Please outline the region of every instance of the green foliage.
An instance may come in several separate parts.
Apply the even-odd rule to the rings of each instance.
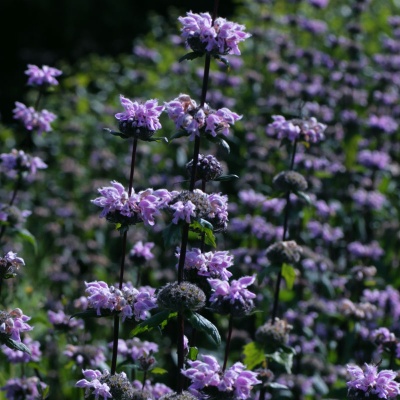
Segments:
[[[199,314],[195,312],[190,311],[186,311],[185,314],[186,319],[190,322],[193,327],[198,330],[206,333],[210,339],[212,339],[217,346],[220,346],[221,342],[221,338],[218,330],[213,323],[204,317]]]
[[[136,336],[141,333],[148,331],[150,331],[155,328],[164,329],[170,320],[177,317],[177,312],[172,312],[168,310],[164,310],[159,312],[151,317],[140,323],[130,332],[131,336]]]

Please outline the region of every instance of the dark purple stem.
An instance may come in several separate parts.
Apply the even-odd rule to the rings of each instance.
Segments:
[[[272,325],[274,324],[277,316],[277,312],[279,303],[279,299],[280,289],[282,278],[282,267],[278,274],[275,288],[274,297],[273,310],[272,308],[271,321]],[[288,227],[288,223],[291,205],[290,200],[290,190],[286,194],[286,201],[284,219],[284,228],[282,237],[282,241],[285,241],[287,233]],[[294,166],[295,155],[297,147],[297,140],[295,140],[293,146],[290,164],[290,170],[293,170]]]
[[[226,369],[230,348],[232,334],[233,326],[233,320],[232,313],[229,318],[228,336],[227,339],[225,350],[224,362],[223,365],[222,371],[223,373]]]
[[[119,316],[114,314],[114,320],[113,343],[113,349],[111,367],[111,375],[114,375],[116,373],[116,369],[118,350],[119,326]],[[125,258],[127,243],[127,229],[123,234],[122,241],[121,262],[120,266],[119,287],[120,291],[122,288],[124,276],[125,262]],[[133,183],[135,163],[136,158],[137,146],[137,139],[135,138],[133,142],[132,150],[131,163],[128,194],[130,198],[133,190]]]

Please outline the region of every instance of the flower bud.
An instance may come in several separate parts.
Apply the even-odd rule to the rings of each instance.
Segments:
[[[188,282],[176,282],[168,284],[159,290],[157,297],[158,306],[175,311],[189,310],[194,311],[204,307],[206,299],[204,292],[197,286]]]
[[[305,191],[308,186],[307,182],[304,177],[300,174],[294,171],[283,171],[276,175],[273,179],[273,184],[275,188],[281,191],[287,192],[288,191],[296,192],[301,191]]]

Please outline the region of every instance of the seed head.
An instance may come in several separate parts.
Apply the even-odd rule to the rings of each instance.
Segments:
[[[289,333],[292,328],[285,320],[281,320],[276,317],[274,325],[270,321],[261,326],[256,330],[255,337],[256,341],[266,346],[271,350],[281,346],[287,344],[289,337]]]
[[[179,394],[175,392],[171,393],[169,393],[161,397],[160,400],[196,400],[197,398],[188,392],[186,391],[183,392]]]
[[[221,165],[215,157],[211,155],[205,155],[199,154],[196,170],[196,180],[211,181],[218,177],[222,175],[223,170]],[[193,160],[192,160],[186,164],[186,166],[189,176],[191,176],[193,167]]]
[[[301,191],[305,191],[308,186],[307,182],[304,177],[300,174],[294,171],[283,171],[276,175],[273,179],[273,184],[276,189],[286,192],[289,191],[296,192]]]
[[[112,398],[116,400],[132,400],[134,394],[134,390],[125,373],[116,374],[112,375],[106,370],[98,380],[103,384],[107,384],[110,389],[110,393],[112,394]]]
[[[204,307],[206,299],[204,292],[197,286],[188,282],[176,282],[168,284],[159,290],[157,297],[158,306],[175,311],[189,310],[194,311]]]

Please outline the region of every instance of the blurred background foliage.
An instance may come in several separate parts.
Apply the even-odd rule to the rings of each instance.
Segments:
[[[18,198],[18,207],[33,210],[26,227],[37,239],[37,249],[17,237],[8,238],[27,264],[16,281],[9,282],[2,303],[17,306],[33,317],[34,335],[43,344],[44,364],[39,367],[53,390],[60,389],[64,399],[76,398],[78,391],[72,387],[82,373],[61,354],[66,343],[84,340],[106,346],[112,336],[110,320],[87,321],[85,337],[68,337],[54,331],[46,316],[46,310],[64,308],[69,315],[74,312],[73,301],[84,294],[84,281],[104,280],[110,283],[117,280],[120,252],[120,237],[113,227],[98,217],[98,211],[89,201],[97,196],[97,189],[113,180],[127,182],[131,143],[108,135],[103,128],[116,129],[115,113],[120,111],[119,95],[142,100],[157,98],[160,103],[173,99],[183,92],[199,99],[201,86],[202,59],[178,64],[178,59],[187,52],[179,37],[177,17],[188,11],[212,11],[211,2],[155,2],[150,10],[134,1],[62,1],[1,1],[0,16],[11,15],[16,23],[10,32],[16,41],[2,44],[12,63],[3,64],[1,105],[3,120],[0,131],[1,149],[5,152],[17,147],[41,157],[50,167],[40,172],[38,180],[24,184]],[[252,189],[266,197],[274,195],[271,183],[274,175],[288,167],[288,153],[277,140],[265,137],[265,129],[273,114],[280,113],[290,117],[310,115],[328,125],[326,142],[305,151],[313,157],[338,166],[337,170],[307,168],[301,163],[296,167],[308,180],[312,197],[311,206],[296,202],[291,215],[290,237],[319,252],[329,261],[327,270],[314,273],[300,269],[294,290],[282,289],[282,312],[319,296],[333,300],[345,298],[358,302],[364,287],[384,288],[387,281],[398,289],[399,207],[399,132],[390,135],[372,130],[367,123],[370,113],[385,112],[400,117],[395,105],[382,106],[376,103],[375,92],[390,90],[391,82],[382,83],[374,78],[383,68],[374,62],[374,55],[383,51],[382,39],[393,34],[387,18],[400,12],[397,2],[372,0],[359,15],[354,12],[356,1],[332,0],[326,9],[318,10],[305,1],[248,1],[239,3],[221,2],[221,15],[244,25],[253,36],[241,46],[243,57],[232,58],[230,71],[222,64],[213,61],[208,102],[215,108],[227,106],[244,117],[233,129],[229,139],[231,152],[202,141],[202,153],[212,152],[224,163],[226,173],[239,175],[238,181],[212,184],[206,190],[227,193],[231,204],[231,220],[260,217],[272,227],[282,226],[282,214],[265,212],[262,207],[247,204],[238,197],[239,191]],[[148,187],[174,189],[186,188],[185,163],[191,158],[192,146],[185,138],[168,143],[140,143],[135,180],[135,191]],[[37,94],[25,86],[24,70],[28,64],[47,64],[61,69],[60,86],[43,98],[42,106],[58,115],[51,132],[42,136],[28,133],[11,118],[14,100],[33,104]],[[266,266],[262,251],[278,237],[258,234],[251,230],[254,218],[245,231],[233,230],[218,236],[217,249],[235,251],[234,278],[262,271]],[[356,323],[339,314],[320,314],[320,322],[330,327],[337,326],[348,334],[349,342],[331,337],[331,342],[318,344],[317,357],[325,362],[344,365],[351,360],[370,361],[373,350],[357,343]],[[130,243],[149,240],[155,242],[156,257],[142,273],[142,283],[156,287],[175,278],[175,248],[164,248],[161,232],[163,222],[151,231],[140,226],[129,231]],[[232,347],[232,359],[239,358],[243,344],[252,339],[253,331],[268,318],[275,274],[264,272],[257,285],[260,312],[239,324]],[[329,244],[310,235],[306,223],[319,217],[313,203],[317,199],[340,203],[338,209],[322,222],[343,229],[343,238]],[[357,163],[359,148],[383,149],[393,158],[388,170],[372,171]],[[386,196],[387,202],[380,209],[360,208],[351,198],[352,191],[365,185],[367,179],[367,186]],[[346,246],[353,241],[368,243],[376,239],[386,252],[381,259],[351,259]],[[145,339],[160,343],[160,365],[174,372],[174,344],[168,335],[174,328],[169,326],[163,337],[154,331]],[[344,397],[345,376],[337,376],[337,383],[330,386],[322,379],[305,398]],[[349,271],[359,262],[373,262],[379,272],[373,279],[356,283]],[[321,20],[327,29],[321,33],[311,32],[288,21],[288,15]],[[175,132],[173,124],[163,115],[161,135],[170,138]],[[0,386],[17,368],[1,362]],[[343,110],[353,110],[358,116],[352,125],[343,119]],[[2,176],[0,192],[4,197],[12,185]],[[199,343],[210,352],[222,353],[204,339]],[[352,45],[331,45],[339,36],[347,39]],[[135,281],[137,271],[132,265],[125,278]],[[358,78],[354,84],[345,81],[345,71]],[[224,336],[227,320],[215,319]],[[172,373],[160,379],[168,384],[175,385]],[[327,371],[312,372],[325,379]],[[299,360],[296,372],[303,371]],[[131,325],[122,333],[127,337]],[[355,70],[347,71],[352,62]],[[340,279],[348,280],[341,287]]]

